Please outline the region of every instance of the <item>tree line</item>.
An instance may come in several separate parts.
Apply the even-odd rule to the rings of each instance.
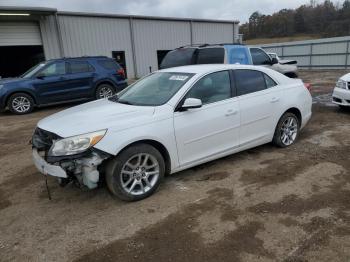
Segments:
[[[264,38],[277,37],[282,37],[305,34],[316,35],[323,37],[332,37],[350,35],[350,0],[346,0],[341,4],[334,4],[330,0],[326,0],[322,3],[316,4],[315,0],[311,0],[309,4],[303,5],[296,9],[283,9],[271,15],[264,15],[257,11],[251,15],[248,22],[242,25],[240,30],[244,35],[244,39]]]

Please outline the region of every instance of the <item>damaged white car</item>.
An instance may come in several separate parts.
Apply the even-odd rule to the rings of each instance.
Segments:
[[[88,103],[68,109],[41,120],[38,124],[32,139],[34,163],[41,173],[57,177],[62,185],[74,181],[91,189],[96,187],[104,179],[109,189],[113,194],[126,201],[139,200],[151,195],[157,189],[165,174],[174,173],[215,159],[269,142],[281,147],[291,146],[296,140],[300,131],[310,119],[312,102],[311,95],[301,80],[291,79],[275,71],[261,67],[237,65],[198,65],[166,69],[148,75],[113,97]]]

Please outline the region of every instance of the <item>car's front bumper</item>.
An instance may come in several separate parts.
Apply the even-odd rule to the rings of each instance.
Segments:
[[[66,178],[68,177],[66,172],[62,167],[55,165],[50,164],[45,161],[40,155],[38,151],[34,148],[32,151],[32,155],[34,163],[36,167],[42,174],[47,175],[53,176],[61,178]]]
[[[348,89],[344,89],[336,87],[333,92],[332,99],[333,103],[339,105],[346,106],[350,106],[350,90]]]

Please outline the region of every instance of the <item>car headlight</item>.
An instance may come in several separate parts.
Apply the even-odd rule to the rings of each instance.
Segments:
[[[55,141],[52,146],[49,152],[50,157],[51,156],[65,156],[77,154],[81,153],[92,147],[98,143],[105,135],[107,131],[108,130],[100,130],[102,131],[98,131],[81,135],[70,137]]]
[[[338,80],[337,84],[336,82],[336,87],[344,89],[346,89],[347,85],[347,82],[343,80]]]

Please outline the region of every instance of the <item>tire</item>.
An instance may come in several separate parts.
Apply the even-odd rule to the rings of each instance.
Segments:
[[[138,201],[146,198],[152,195],[156,191],[164,177],[165,171],[165,165],[163,157],[157,149],[147,144],[139,144],[128,147],[108,163],[106,169],[106,183],[109,190],[112,194],[122,200],[131,202],[132,201]],[[147,162],[144,162],[147,155],[148,157]],[[145,182],[147,178],[148,183]]]
[[[109,97],[113,96],[116,92],[115,93],[115,89],[112,85],[108,84],[102,84],[97,87],[95,95],[96,99],[108,98]]]
[[[295,114],[287,112],[280,119],[275,130],[274,136],[273,139],[273,144],[279,147],[284,148],[290,146],[295,143],[299,135],[300,129],[300,122],[298,118]],[[292,120],[293,118],[293,122],[289,122]]]
[[[12,95],[11,95],[8,101],[8,103],[7,105],[10,111],[15,114],[21,115],[30,113],[33,111],[35,103],[33,98],[29,95],[25,93],[16,93]]]

